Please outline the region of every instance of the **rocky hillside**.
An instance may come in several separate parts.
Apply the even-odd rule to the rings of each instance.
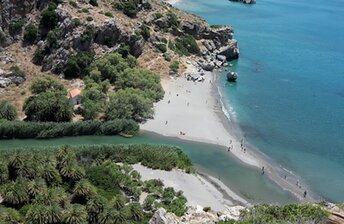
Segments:
[[[39,76],[46,73],[53,73],[62,77],[66,77],[66,70],[74,72],[73,77],[79,79],[86,75],[82,69],[76,70],[83,65],[76,64],[76,59],[80,58],[86,64],[110,52],[121,50],[127,50],[138,59],[139,66],[153,70],[163,77],[170,75],[177,75],[183,72],[182,58],[188,58],[198,62],[200,69],[211,71],[224,65],[228,61],[239,57],[239,51],[237,43],[233,38],[233,29],[229,26],[215,26],[211,27],[201,18],[181,11],[162,1],[156,0],[145,1],[95,0],[62,1],[58,0],[33,0],[29,1],[9,0],[0,0],[0,56],[2,73],[0,79],[6,89],[0,89],[4,99],[12,102],[19,112],[21,110],[23,99],[29,96],[28,87],[33,77]],[[7,76],[15,65],[22,69],[24,84],[9,80]],[[65,83],[67,87],[75,84],[75,80],[67,79]]]

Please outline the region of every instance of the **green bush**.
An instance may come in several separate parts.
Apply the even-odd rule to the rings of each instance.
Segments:
[[[27,43],[32,43],[36,40],[38,31],[37,27],[32,23],[31,23],[25,28],[24,37],[24,41]]]
[[[172,27],[178,27],[179,25],[179,21],[177,16],[172,12],[168,12],[167,14],[168,20]]]
[[[79,26],[81,25],[81,22],[79,18],[74,18],[73,21],[74,26],[78,27]]]
[[[97,0],[90,0],[89,3],[90,4],[93,6],[97,7],[98,5],[98,4]]]
[[[17,65],[14,65],[13,67],[12,65],[10,69],[13,75],[18,76],[24,78],[26,77],[26,75],[24,71],[20,69]]]
[[[175,46],[175,51],[180,55],[184,55],[189,56],[190,54],[194,54],[198,55],[200,54],[200,50],[196,41],[191,35],[185,35],[176,39]]]
[[[44,139],[68,136],[95,135],[113,135],[122,133],[130,135],[136,134],[138,132],[139,128],[138,124],[131,120],[117,119],[113,121],[108,121],[103,123],[99,121],[68,122],[54,123],[56,122],[37,122],[11,121],[0,121],[0,139],[27,138],[40,138]]]
[[[0,120],[3,119],[11,121],[15,120],[17,115],[16,109],[14,108],[10,102],[6,101],[1,101],[0,104]]]
[[[111,12],[107,12],[103,14],[105,15],[105,16],[113,18],[114,17],[112,13]]]
[[[143,4],[143,8],[147,10],[153,9],[152,8],[152,7],[150,3],[149,2],[146,2]]]
[[[140,26],[141,31],[140,33],[145,40],[147,40],[150,36],[150,28],[146,25],[144,24]]]
[[[171,72],[172,71],[175,73],[177,73],[179,69],[179,62],[177,61],[173,61],[170,65]]]
[[[163,56],[166,61],[171,61],[171,57],[168,53],[164,53]]]
[[[166,44],[162,43],[157,43],[159,44],[156,44],[157,49],[163,53],[165,53],[167,50]]]
[[[133,18],[136,17],[137,13],[139,12],[139,8],[138,6],[139,2],[135,0],[127,0],[129,1],[124,1],[116,2],[114,5],[114,6],[116,9],[121,11],[126,15]]]
[[[48,43],[49,48],[57,48],[58,46],[58,39],[55,31],[49,31],[49,32],[47,36],[47,45]]]
[[[77,55],[69,57],[65,66],[64,70],[64,74],[66,78],[72,78],[83,77],[87,75],[88,73],[88,69],[89,65],[93,62],[94,58],[94,54],[91,52],[79,52]]]
[[[75,1],[71,0],[69,2],[69,4],[75,8],[78,8],[78,5]]]
[[[87,8],[84,8],[80,11],[84,13],[89,13],[89,10]]]
[[[163,16],[163,14],[159,13],[155,13],[154,15],[156,19],[162,18]]]
[[[54,29],[57,24],[58,20],[58,16],[55,10],[57,7],[55,3],[50,2],[48,8],[41,13],[41,23],[43,26],[44,27],[48,29]]]
[[[85,19],[90,22],[91,21],[93,21],[93,18],[90,16],[89,16]]]
[[[11,21],[9,25],[9,31],[11,35],[13,35],[17,34],[21,32],[22,28],[24,25],[24,21],[22,19],[18,19],[18,20]]]
[[[34,55],[32,61],[32,62],[37,65],[42,65],[43,60],[45,56],[45,52],[44,50],[40,48],[36,48],[35,53],[34,51]]]

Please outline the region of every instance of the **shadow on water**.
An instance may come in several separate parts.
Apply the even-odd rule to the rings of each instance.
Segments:
[[[5,140],[0,141],[0,149],[10,149],[28,147],[39,147],[64,145],[105,144],[121,144],[138,143],[161,144],[170,144],[178,146],[182,148],[184,152],[188,155],[199,170],[215,177],[219,179],[228,186],[235,192],[247,200],[253,203],[276,203],[281,204],[292,203],[297,201],[290,193],[283,190],[265,176],[261,175],[259,170],[247,166],[242,163],[228,154],[224,148],[214,145],[182,140],[176,138],[166,137],[152,133],[145,132],[134,138],[125,138],[117,136],[91,136],[69,137],[46,140],[27,139]]]

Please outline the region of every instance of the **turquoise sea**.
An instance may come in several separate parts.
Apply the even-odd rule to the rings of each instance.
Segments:
[[[233,69],[239,73],[239,81],[233,85],[226,83],[224,73],[219,80],[220,91],[224,93],[224,100],[226,105],[242,130],[247,136],[248,141],[285,168],[300,176],[305,183],[316,193],[327,199],[337,202],[344,202],[344,0],[338,0],[287,0],[258,0],[256,5],[245,5],[224,0],[183,0],[175,6],[203,17],[211,24],[231,24],[235,30],[234,38],[238,40],[240,48],[240,59],[234,63]]]

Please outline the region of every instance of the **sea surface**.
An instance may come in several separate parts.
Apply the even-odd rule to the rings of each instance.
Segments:
[[[303,182],[313,191],[326,199],[336,202],[344,202],[344,0],[287,0],[258,0],[256,5],[246,5],[225,0],[182,0],[175,6],[203,17],[211,24],[229,24],[233,26],[235,31],[234,38],[238,40],[240,48],[240,58],[231,69],[239,73],[239,78],[236,84],[226,84],[224,73],[219,80],[219,87],[224,96],[225,105],[242,130],[246,135],[247,141],[283,167],[300,176]]]

